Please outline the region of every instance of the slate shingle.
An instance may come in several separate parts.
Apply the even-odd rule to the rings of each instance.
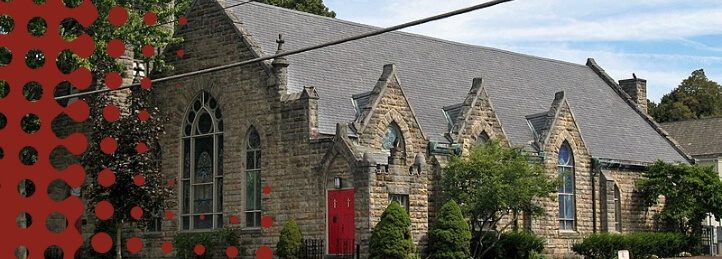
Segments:
[[[304,86],[315,86],[319,94],[319,132],[334,135],[336,122],[353,121],[355,112],[351,99],[353,95],[370,91],[376,83],[385,64],[396,64],[402,86],[423,128],[431,141],[447,142],[443,134],[449,130],[443,107],[463,102],[471,86],[473,78],[480,77],[485,80],[485,87],[512,145],[524,145],[534,138],[525,116],[548,110],[556,92],[565,91],[592,157],[650,162],[660,159],[667,161],[685,161],[682,156],[595,73],[587,66],[443,40],[402,32],[392,32],[385,34],[299,54],[289,56],[288,81],[290,91],[301,91]],[[251,3],[228,9],[238,18],[260,46],[265,55],[274,54],[278,34],[282,34],[285,40],[284,49],[293,50],[377,30],[376,27],[255,3]],[[239,4],[240,0],[228,0],[227,5]]]
[[[716,155],[722,155],[722,118],[712,118],[708,119],[690,120],[664,123],[660,124],[662,128],[666,130],[679,144],[686,152],[693,156]]]

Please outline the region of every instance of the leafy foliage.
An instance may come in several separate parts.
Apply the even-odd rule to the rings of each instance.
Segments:
[[[117,237],[113,234],[117,232],[116,224],[115,220],[112,218],[107,220],[96,220],[95,223],[94,233],[99,233],[101,232],[108,233],[111,237],[113,244],[115,244]],[[97,252],[91,248],[86,250],[88,254],[86,258],[91,259],[112,259],[116,257],[116,247],[112,247],[107,253],[102,254]]]
[[[675,257],[681,252],[690,252],[695,243],[694,239],[683,234],[677,233],[647,233],[643,232],[628,235],[604,233],[600,233],[589,235],[580,242],[574,244],[572,250],[576,253],[590,259],[609,259],[616,258],[618,250],[628,250],[633,258],[649,258],[653,255],[663,257]]]
[[[89,139],[89,143],[100,143],[107,137],[113,137],[117,143],[117,149],[111,154],[104,153],[99,144],[91,145],[81,159],[81,163],[90,179],[97,179],[101,171],[108,169],[112,171],[115,176],[115,182],[108,187],[104,187],[95,181],[84,185],[83,197],[87,203],[86,207],[90,212],[99,201],[108,201],[113,207],[115,211],[113,218],[121,229],[127,222],[142,228],[155,219],[149,216],[151,212],[164,211],[171,206],[174,200],[169,198],[175,189],[169,185],[165,176],[162,172],[158,142],[159,137],[164,134],[163,127],[168,118],[160,114],[157,108],[151,106],[149,99],[150,91],[140,89],[133,89],[127,96],[124,103],[112,99],[108,93],[91,96],[88,101],[92,107],[104,107],[112,103],[121,107],[121,116],[114,122],[109,122],[105,120],[100,109],[91,109],[92,132]],[[130,215],[131,209],[136,206],[140,207],[146,215],[137,220]],[[148,120],[142,122],[138,115],[141,110],[146,110],[150,116]],[[136,185],[134,178],[140,176],[144,177],[144,183],[140,186]],[[139,152],[136,147],[142,143],[148,148],[144,152]]]
[[[530,156],[522,151],[521,147],[502,147],[499,140],[494,139],[484,144],[472,147],[468,160],[457,156],[453,157],[444,170],[444,174],[441,185],[448,197],[459,202],[464,215],[471,219],[472,226],[477,229],[495,229],[502,218],[509,216],[510,220],[496,232],[485,232],[495,234],[499,241],[498,233],[503,231],[518,219],[519,213],[525,213],[531,217],[541,216],[545,214],[544,208],[539,205],[538,200],[550,197],[556,190],[560,183],[558,179],[549,176],[538,163],[531,162]],[[473,252],[474,258],[492,248],[484,245],[482,237],[474,246]]]
[[[370,241],[370,259],[409,259],[413,257],[414,247],[410,229],[411,225],[410,219],[408,215],[398,202],[393,201],[386,209],[382,215],[380,221],[374,228]]]
[[[277,255],[282,259],[300,259],[304,257],[304,243],[302,235],[298,226],[295,221],[292,219],[286,223],[281,231],[280,236],[279,242],[277,244]]]
[[[659,196],[664,196],[664,209],[654,216],[677,227],[677,231],[684,233],[691,231],[696,235],[701,235],[702,223],[709,213],[718,218],[722,215],[722,182],[712,167],[692,166],[685,164],[671,164],[662,161],[658,161],[648,167],[643,179],[638,182],[639,190],[647,206],[657,205]]]
[[[176,258],[181,259],[186,259],[193,258],[197,259],[216,258],[226,258],[226,248],[230,246],[235,246],[239,245],[240,239],[240,229],[227,227],[208,232],[200,233],[180,233],[175,236],[173,240],[173,246],[176,251]],[[205,253],[201,255],[196,255],[194,248],[199,244],[205,248]]]
[[[497,237],[489,236],[488,235],[484,237],[482,242],[486,244],[487,247],[491,247],[491,250],[479,258],[490,259],[525,259],[530,258],[536,254],[540,255],[544,248],[544,239],[527,231],[510,231],[499,234],[497,241]],[[482,235],[476,235],[475,240],[482,237]],[[495,242],[498,243],[494,246],[490,246]]]
[[[440,210],[435,224],[428,233],[430,256],[431,259],[467,259],[470,254],[470,246],[471,234],[468,223],[466,222],[459,206],[453,199],[444,204]]]
[[[722,86],[715,82],[708,79],[705,74],[703,69],[693,71],[687,79],[683,80],[679,86],[670,93],[663,96],[659,104],[649,102],[648,110],[650,115],[658,122],[665,122],[692,119],[698,119],[716,117],[722,116]]]
[[[260,0],[260,2],[281,7],[319,15],[330,17],[336,17],[336,13],[330,10],[323,4],[323,0]]]

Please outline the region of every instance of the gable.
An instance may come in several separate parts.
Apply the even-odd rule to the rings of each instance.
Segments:
[[[318,114],[319,132],[334,135],[335,123],[354,120],[356,114],[351,95],[367,92],[370,84],[377,80],[379,68],[386,64],[397,64],[399,77],[404,79],[404,90],[410,106],[415,108],[418,121],[431,141],[448,142],[445,136],[449,129],[449,123],[444,113],[444,107],[464,102],[468,89],[467,83],[478,77],[484,77],[486,90],[494,99],[494,109],[511,145],[523,145],[535,139],[526,116],[548,109],[548,100],[555,92],[564,91],[568,94],[568,101],[574,108],[578,126],[585,133],[586,143],[592,156],[603,158],[650,162],[660,159],[667,161],[682,161],[686,160],[662,136],[633,109],[598,75],[589,66],[536,57],[495,49],[468,45],[401,32],[394,32],[289,56],[289,90],[299,91],[305,85],[315,85],[320,96]],[[255,39],[264,53],[269,54],[275,49],[275,39],[279,33],[284,35],[287,49],[294,50],[372,31],[379,28],[274,7],[256,3],[250,3],[230,9]],[[241,0],[228,1],[229,6]]]

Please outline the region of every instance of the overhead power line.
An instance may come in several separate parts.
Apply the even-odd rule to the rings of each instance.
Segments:
[[[366,33],[321,44],[286,52],[253,59],[210,68],[200,70],[151,80],[151,83],[157,83],[192,76],[209,73],[268,60],[301,53],[340,44],[348,42],[378,35],[393,31],[399,30],[433,21],[442,19],[494,6],[503,3],[512,1],[514,0],[495,0],[465,8],[409,22],[395,26]],[[115,89],[103,89],[61,96],[54,98],[59,100],[119,90],[141,86],[137,83],[119,87]]]

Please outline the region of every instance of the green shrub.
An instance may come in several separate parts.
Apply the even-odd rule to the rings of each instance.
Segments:
[[[387,208],[382,215],[380,221],[375,227],[370,240],[370,259],[406,259],[413,258],[414,246],[410,230],[411,222],[409,216],[405,211],[398,203],[394,201]]]
[[[541,252],[543,251],[545,242],[543,238],[526,231],[511,231],[500,234],[498,242],[483,257],[483,259],[516,259],[539,258],[543,258]],[[486,249],[493,245],[497,238],[496,233],[490,233],[484,236],[483,245],[484,249]],[[480,233],[474,239],[476,243],[482,234]],[[481,254],[482,250],[478,252]]]
[[[95,228],[93,232],[95,234],[102,232],[106,233],[111,237],[112,243],[111,249],[106,253],[102,254],[97,252],[89,245],[86,251],[87,251],[87,259],[114,259],[117,257],[116,250],[116,236],[117,234],[116,229],[116,224],[114,218],[106,220],[97,219],[94,224]]]
[[[304,251],[303,238],[299,228],[295,221],[292,219],[286,223],[281,231],[279,241],[277,244],[277,254],[280,259],[300,259],[304,257]]]
[[[542,253],[544,246],[544,239],[529,232],[525,231],[519,231],[517,232],[506,232],[502,234],[502,236],[497,245],[501,248],[502,254],[502,258],[508,258],[525,259],[529,258],[532,252]]]
[[[593,234],[587,237],[581,242],[574,244],[572,250],[578,254],[582,255],[590,259],[607,259],[616,258],[618,250],[629,250],[631,258],[648,258],[654,255],[661,257],[674,257],[681,252],[686,251],[692,251],[695,244],[695,239],[679,233],[663,233],[641,232],[627,235],[603,233],[599,234]]]
[[[222,228],[211,232],[197,233],[180,233],[176,235],[173,241],[173,248],[177,251],[176,258],[183,259],[193,258],[197,259],[216,258],[222,258],[226,257],[226,249],[230,246],[239,246],[239,230],[236,228]],[[205,253],[201,255],[196,255],[194,249],[199,244],[205,248]]]
[[[470,251],[470,244],[471,234],[468,223],[465,221],[460,207],[453,199],[442,206],[435,224],[429,232],[428,236],[429,240],[429,251],[431,259],[465,259],[469,257]]]

